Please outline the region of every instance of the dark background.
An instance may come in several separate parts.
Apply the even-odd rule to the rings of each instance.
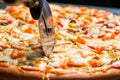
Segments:
[[[46,0],[49,2],[54,2],[61,3],[74,4],[85,5],[96,6],[109,7],[120,8],[120,0]]]

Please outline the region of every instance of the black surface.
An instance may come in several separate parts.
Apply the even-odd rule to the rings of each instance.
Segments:
[[[74,4],[85,5],[97,6],[110,7],[120,8],[120,0],[46,0],[49,2],[53,2],[66,3]]]

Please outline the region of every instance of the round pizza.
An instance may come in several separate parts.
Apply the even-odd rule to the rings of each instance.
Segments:
[[[0,9],[0,79],[3,80],[120,80],[120,16],[108,11],[103,10],[95,8],[82,7],[70,5],[64,6],[54,4],[50,4],[50,6],[54,23],[55,35],[56,42],[54,46],[53,52],[51,53],[49,57],[47,57],[41,53],[41,40],[39,36],[39,30],[38,21],[33,19],[30,14],[29,10],[26,6],[22,5],[16,6],[8,6],[4,9]]]

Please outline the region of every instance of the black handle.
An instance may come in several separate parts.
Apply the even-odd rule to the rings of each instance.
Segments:
[[[43,6],[44,0],[39,0],[35,3],[37,4],[38,3],[40,4],[36,5],[35,6],[30,8],[30,12],[33,18],[37,20],[40,18],[43,8]]]

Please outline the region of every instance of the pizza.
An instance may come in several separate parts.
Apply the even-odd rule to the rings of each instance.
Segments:
[[[54,23],[55,35],[56,42],[53,51],[50,55],[51,56],[47,57],[41,53],[41,40],[39,36],[39,29],[37,20],[34,20],[31,16],[27,7],[23,5],[13,6],[8,6],[8,7],[4,9],[0,9],[0,79],[3,80],[120,80],[120,16],[108,11],[95,8],[82,7],[70,5],[64,6],[59,5],[55,4],[50,4],[50,6]]]

